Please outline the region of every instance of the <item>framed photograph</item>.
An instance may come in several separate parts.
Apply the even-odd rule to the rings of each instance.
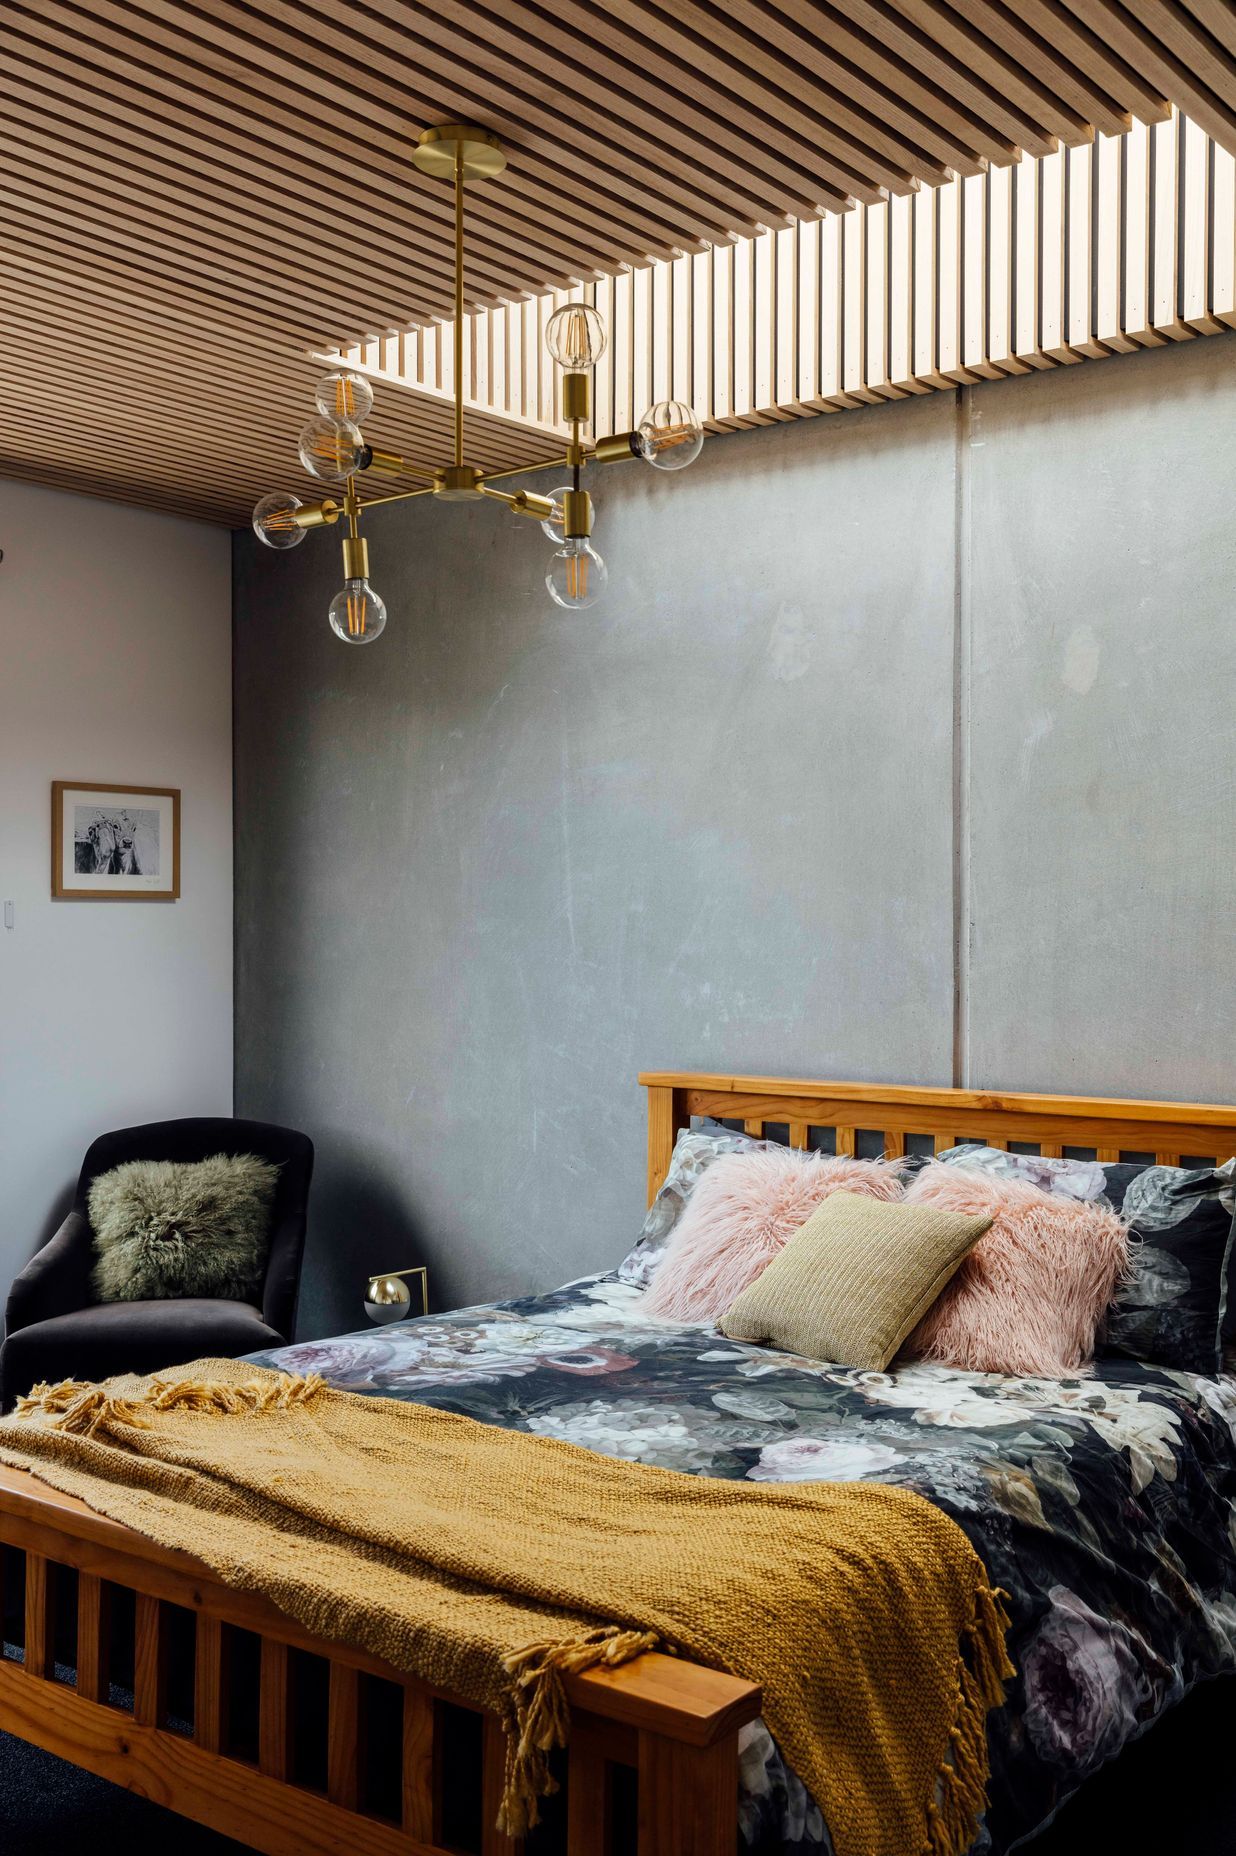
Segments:
[[[176,900],[180,892],[180,790],[55,780],[52,785],[52,898],[82,900]]]

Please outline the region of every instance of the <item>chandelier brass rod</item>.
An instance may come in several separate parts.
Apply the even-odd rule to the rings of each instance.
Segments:
[[[535,471],[566,467],[570,460],[566,455],[539,462],[512,467],[497,471],[484,473],[481,479],[482,485]]]
[[[421,496],[434,494],[434,485],[428,485],[424,487],[366,499],[360,506],[361,513],[373,507],[405,500]]]

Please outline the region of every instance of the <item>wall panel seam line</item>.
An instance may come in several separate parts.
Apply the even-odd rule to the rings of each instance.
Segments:
[[[954,567],[951,716],[952,739],[951,846],[952,933],[952,1086],[969,1087],[970,1060],[969,989],[970,971],[971,863],[970,820],[971,728],[971,457],[973,388],[959,386],[955,398],[954,523]]]

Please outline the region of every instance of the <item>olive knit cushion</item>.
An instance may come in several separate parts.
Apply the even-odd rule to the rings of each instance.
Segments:
[[[991,1224],[991,1216],[965,1214],[838,1191],[823,1201],[761,1274],[734,1302],[718,1324],[729,1338],[757,1342],[853,1368],[882,1370],[946,1285],[967,1253]]]

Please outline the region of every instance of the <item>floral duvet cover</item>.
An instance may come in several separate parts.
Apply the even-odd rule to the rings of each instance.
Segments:
[[[989,1718],[992,1770],[989,1811],[975,1856],[999,1856],[1045,1821],[1078,1784],[1202,1678],[1236,1670],[1236,1378],[1205,1378],[1105,1358],[1100,1377],[1061,1381],[1006,1377],[914,1364],[878,1373],[849,1370],[725,1339],[710,1327],[666,1325],[642,1314],[643,1290],[608,1275],[579,1281],[556,1292],[253,1355],[259,1364],[321,1375],[351,1392],[418,1401],[491,1423],[567,1439],[600,1452],[706,1476],[766,1480],[874,1479],[916,1490],[959,1523],[1010,1600],[1010,1654],[1019,1670],[1004,1707]],[[827,1856],[832,1847],[822,1815],[758,1721],[743,1733],[739,1840],[745,1851]]]

